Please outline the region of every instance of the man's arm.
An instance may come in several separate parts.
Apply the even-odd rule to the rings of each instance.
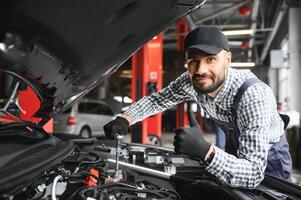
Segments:
[[[104,131],[107,138],[111,139],[115,139],[117,134],[124,135],[128,134],[128,126],[133,124],[149,116],[153,115],[157,113],[165,110],[183,101],[191,99],[192,96],[196,97],[195,91],[192,86],[187,72],[184,72],[181,76],[171,83],[165,88],[160,91],[149,96],[144,97],[136,103],[132,104],[128,110],[122,115],[118,117],[104,126]]]
[[[142,120],[150,116],[163,111],[174,106],[183,101],[190,100],[194,92],[193,88],[190,83],[189,77],[187,71],[174,81],[170,83],[167,87],[156,93],[151,94],[150,96],[146,96],[141,99],[130,106],[128,110],[121,116],[128,120],[130,125]]]
[[[279,133],[275,135],[280,135],[279,131],[283,130],[277,114],[276,102],[271,91],[267,88],[260,91],[252,91],[257,87],[250,87],[250,91],[247,90],[244,97],[244,101],[240,103],[237,116],[237,122],[241,131],[241,134],[239,138],[239,148],[237,152],[237,157],[229,154],[214,146],[215,155],[211,163],[206,169],[209,172],[217,176],[222,181],[232,186],[237,187],[255,188],[264,178],[264,173],[267,163],[267,159],[268,151],[270,146],[269,142],[272,134]],[[254,96],[255,92],[258,94]]]
[[[128,126],[140,121],[149,116],[165,110],[172,107],[177,104],[183,101],[192,99],[192,97],[196,97],[196,93],[192,86],[187,72],[185,72],[178,78],[174,81],[170,83],[168,87],[165,88],[160,91],[149,96],[144,97],[137,102],[131,105],[127,111],[115,119],[104,126],[104,130],[106,135],[108,139],[114,139],[117,134],[125,135],[128,134]]]

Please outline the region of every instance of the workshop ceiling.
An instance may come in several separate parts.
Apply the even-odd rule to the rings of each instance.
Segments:
[[[244,62],[251,61],[261,65],[265,58],[260,60],[261,52],[269,36],[273,30],[276,19],[280,11],[287,8],[287,1],[281,0],[207,0],[202,7],[189,15],[185,18],[191,30],[200,25],[214,25],[219,27],[223,31],[237,31],[246,30],[254,33],[249,34],[228,35],[231,51],[234,56],[233,60],[239,62]],[[177,26],[174,24],[164,31],[165,47],[169,49],[176,47],[176,30]]]

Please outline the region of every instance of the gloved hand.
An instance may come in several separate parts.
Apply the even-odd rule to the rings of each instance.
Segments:
[[[174,142],[175,152],[188,155],[189,156],[194,159],[204,161],[205,157],[208,152],[211,145],[210,143],[206,142],[202,136],[200,134],[200,129],[197,127],[193,127],[191,128],[182,128],[178,129],[175,131]]]
[[[124,135],[128,134],[128,131],[129,123],[125,118],[121,117],[117,117],[116,119],[110,122],[103,127],[105,128],[103,128],[107,138],[110,139],[116,139],[116,135]]]

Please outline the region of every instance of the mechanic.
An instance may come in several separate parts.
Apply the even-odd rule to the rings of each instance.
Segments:
[[[226,135],[226,142],[225,151],[212,144],[208,143],[202,136],[198,127],[183,128],[177,129],[174,139],[175,152],[186,154],[205,163],[207,171],[215,176],[224,183],[234,187],[255,188],[263,179],[265,174],[289,180],[292,167],[288,144],[285,135],[284,128],[285,124],[277,111],[277,105],[272,90],[252,73],[230,68],[231,54],[226,36],[217,28],[213,26],[203,26],[195,29],[188,34],[185,39],[185,54],[187,71],[160,91],[145,97],[130,106],[126,112],[107,124],[104,128],[107,138],[114,139],[116,133],[127,134],[129,126],[145,118],[172,107],[184,101],[193,100],[206,111],[214,121],[222,128]]]

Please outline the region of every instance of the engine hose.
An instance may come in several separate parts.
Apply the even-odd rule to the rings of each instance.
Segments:
[[[63,177],[60,175],[59,175],[55,177],[52,183],[51,194],[51,199],[53,200],[57,200],[56,195],[56,188],[58,181],[62,179]]]

